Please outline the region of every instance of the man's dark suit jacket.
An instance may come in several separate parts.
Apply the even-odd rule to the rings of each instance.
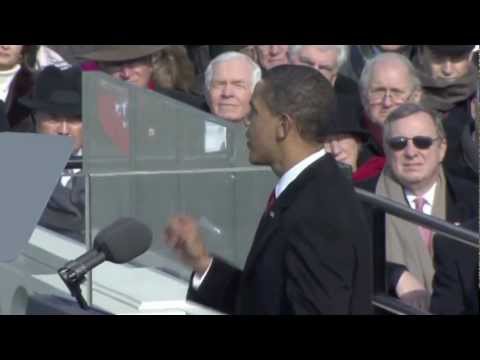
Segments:
[[[361,207],[347,178],[341,173],[334,159],[329,155],[325,155],[305,170],[280,196],[271,212],[262,217],[249,255],[244,270],[240,271],[220,259],[215,258],[209,272],[199,290],[189,289],[188,299],[230,314],[367,314],[371,313],[372,276],[371,241]]]
[[[39,221],[39,225],[73,239],[84,242],[85,227],[84,223],[85,213],[85,179],[81,176],[73,176],[71,180],[72,185],[71,189],[63,186],[59,183],[56,187]]]
[[[479,315],[479,273],[478,250],[447,238],[443,236],[436,236],[434,241],[435,251],[435,260],[436,272],[433,283],[434,290],[431,302],[431,312],[435,314],[443,314],[456,315],[467,314],[472,315],[474,314]],[[478,216],[474,220],[462,225],[478,233]]]

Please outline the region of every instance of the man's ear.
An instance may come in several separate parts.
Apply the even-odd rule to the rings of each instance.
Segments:
[[[276,135],[277,135],[277,140],[282,141],[286,139],[295,127],[294,120],[287,114],[281,114],[279,117],[279,123],[278,123]]]

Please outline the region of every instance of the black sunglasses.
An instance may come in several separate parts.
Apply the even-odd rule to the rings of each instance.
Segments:
[[[412,138],[402,137],[395,137],[388,139],[387,143],[392,150],[396,151],[400,151],[406,148],[409,140],[411,140],[416,148],[423,150],[429,149],[433,144],[436,140],[442,139],[439,137],[433,138],[426,136],[417,136]]]

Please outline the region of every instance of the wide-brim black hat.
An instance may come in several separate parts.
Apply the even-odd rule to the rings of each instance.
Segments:
[[[129,61],[142,58],[147,56],[152,55],[170,45],[106,45],[102,48],[100,48],[92,52],[87,53],[77,56],[81,59],[91,60],[99,62],[116,62]]]
[[[49,66],[40,73],[37,78],[31,95],[20,98],[19,102],[28,108],[34,111],[39,111],[66,116],[81,116],[82,110],[81,72],[80,68],[74,67],[66,70],[62,70],[53,66]]]
[[[352,135],[359,138],[362,142],[366,142],[370,138],[370,134],[368,131],[361,127],[362,115],[363,113],[361,105],[356,97],[348,95],[341,95],[337,94],[336,100],[336,104],[331,121],[327,131],[327,135],[340,135],[345,134]]]
[[[475,47],[475,45],[424,45],[428,48],[429,48],[432,53],[437,54],[441,56],[446,56],[457,57],[467,55],[471,53]]]

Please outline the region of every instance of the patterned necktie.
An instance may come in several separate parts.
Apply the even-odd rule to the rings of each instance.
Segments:
[[[432,238],[433,234],[431,230],[427,228],[419,226],[419,228],[420,234],[431,256],[433,253],[433,247]],[[414,200],[416,211],[417,211],[421,213],[424,213],[423,209],[427,202],[424,198],[417,198]]]

